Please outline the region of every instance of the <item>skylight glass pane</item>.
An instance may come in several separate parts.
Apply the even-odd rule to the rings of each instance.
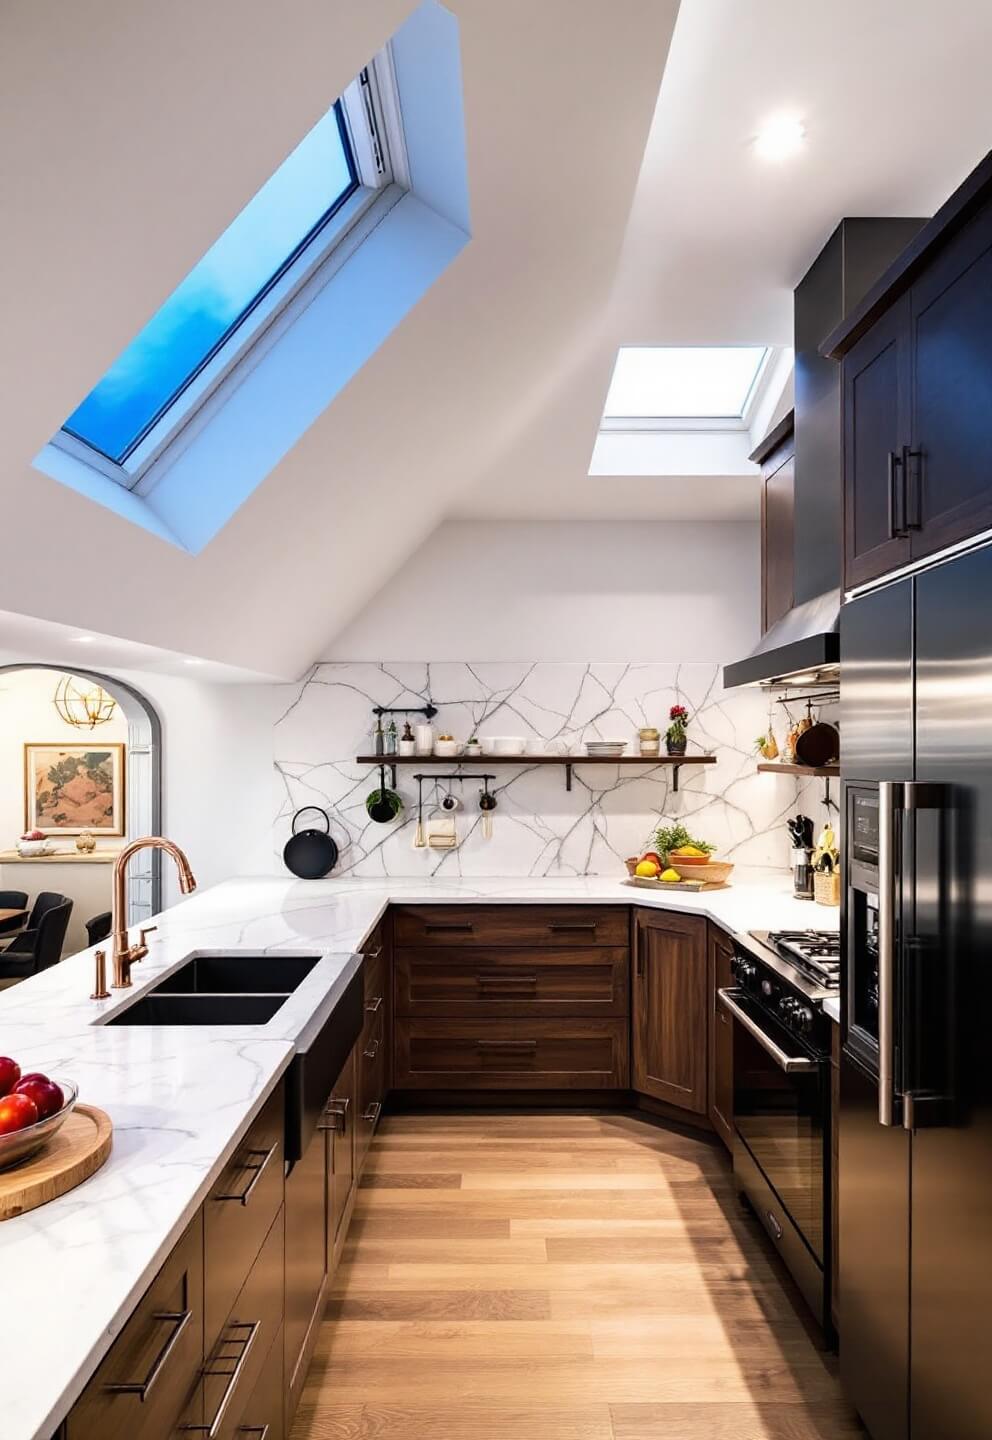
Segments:
[[[67,420],[63,429],[119,464],[236,329],[357,184],[356,169],[337,103],[315,126],[228,227]]]
[[[741,418],[766,353],[766,347],[620,347],[604,411],[604,418]]]

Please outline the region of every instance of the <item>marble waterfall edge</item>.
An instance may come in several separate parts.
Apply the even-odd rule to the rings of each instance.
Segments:
[[[684,822],[737,864],[781,868],[788,864],[789,842],[784,820],[798,808],[823,823],[822,782],[758,774],[754,741],[767,726],[768,698],[756,689],[723,690],[720,665],[711,663],[394,662],[323,662],[286,691],[273,732],[277,794],[272,857],[278,871],[293,812],[310,803],[327,810],[341,851],[335,876],[566,876],[623,874],[623,859],[644,847],[661,817]],[[355,764],[355,755],[371,753],[372,705],[417,707],[431,700],[440,710],[433,724],[464,742],[472,734],[522,734],[577,752],[587,738],[628,738],[628,754],[636,753],[638,727],[654,724],[664,730],[670,705],[684,703],[691,713],[690,751],[714,753],[718,764],[682,770],[676,795],[670,767],[575,766],[572,793],[565,792],[565,770],[521,761],[494,767],[497,802],[491,839],[484,838],[478,802],[481,784],[473,774],[452,789],[464,800],[457,818],[459,846],[450,852],[413,848],[417,791],[410,768],[400,768],[396,779],[406,808],[397,822],[376,825],[366,814],[365,799],[378,784],[378,770]],[[442,790],[424,784],[425,818],[434,811]],[[431,758],[422,763],[423,772],[455,769],[458,763]]]

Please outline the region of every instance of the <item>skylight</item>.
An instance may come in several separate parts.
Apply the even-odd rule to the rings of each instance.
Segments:
[[[769,349],[762,346],[719,347],[629,347],[620,347],[604,411],[604,421],[634,420],[647,421],[704,420],[744,422],[768,359]]]
[[[300,254],[316,238],[359,184],[357,169],[340,102],[336,102],[242,210],[64,423],[63,429],[112,462],[120,466],[264,298]]]

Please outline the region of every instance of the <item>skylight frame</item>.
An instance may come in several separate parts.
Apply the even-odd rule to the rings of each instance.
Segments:
[[[657,432],[708,433],[724,431],[748,431],[775,368],[775,363],[780,351],[778,347],[753,345],[739,346],[621,346],[617,354],[617,364],[621,352],[628,349],[702,350],[713,349],[723,351],[736,348],[764,350],[753,375],[739,414],[714,413],[710,415],[623,415],[609,416],[605,414],[605,401],[599,428],[601,432],[626,433]]]
[[[251,367],[254,352],[264,353],[269,333],[301,296],[316,293],[383,214],[409,189],[409,172],[398,92],[388,43],[335,102],[346,136],[358,183],[323,217],[249,307],[117,463],[63,426],[49,443],[128,490],[148,495],[187,437],[224,402],[230,390]]]

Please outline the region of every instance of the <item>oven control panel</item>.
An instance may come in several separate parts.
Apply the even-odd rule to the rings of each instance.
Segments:
[[[731,970],[737,985],[746,992],[790,1032],[810,1040],[816,1039],[824,1025],[828,1023],[820,1007],[786,982],[781,977],[755,957],[739,950],[733,956]]]

